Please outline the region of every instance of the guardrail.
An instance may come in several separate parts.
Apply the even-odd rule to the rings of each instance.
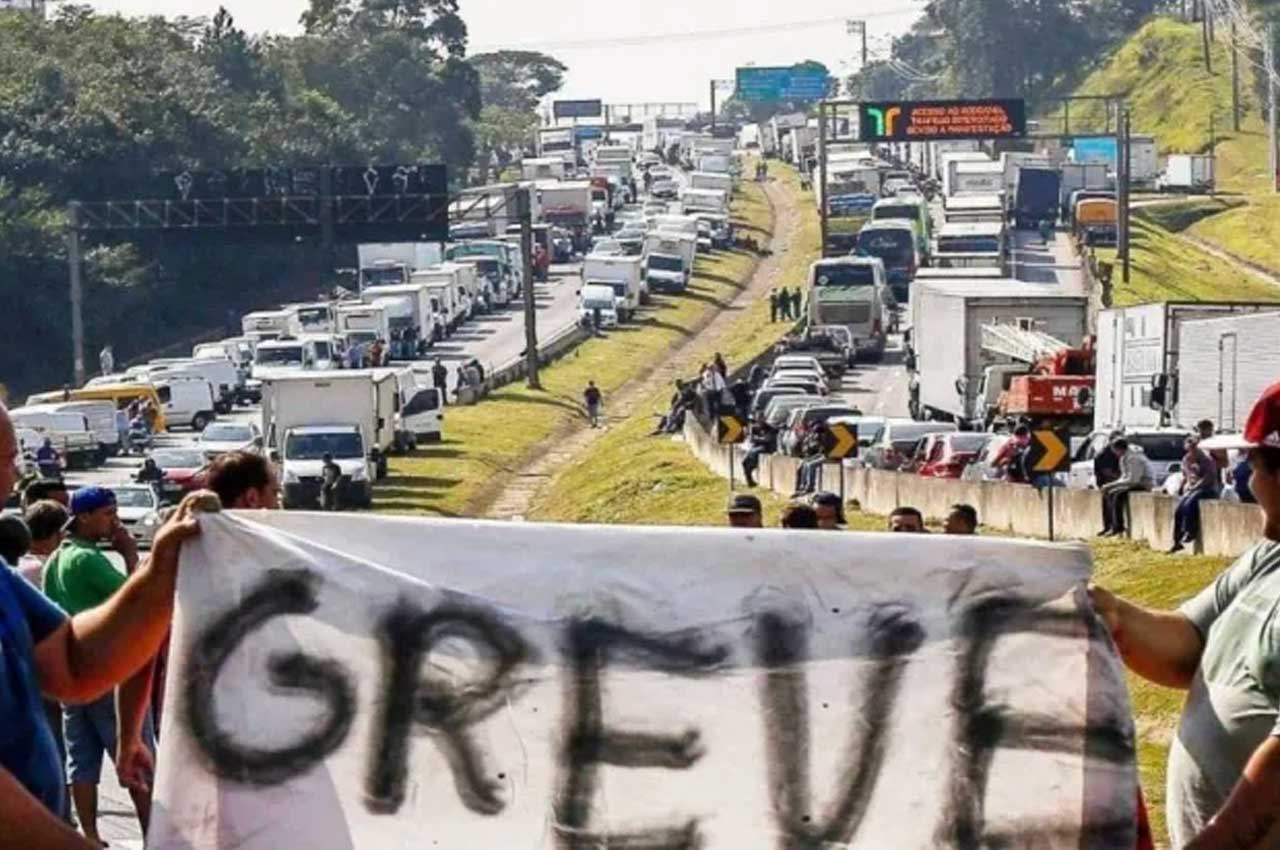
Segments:
[[[944,520],[953,504],[969,504],[978,511],[982,526],[1026,537],[1047,538],[1047,493],[1029,486],[996,482],[966,482],[878,470],[845,468],[841,496],[845,502],[856,500],[863,511],[883,516],[902,506],[914,506],[929,519]],[[1200,554],[1235,557],[1257,542],[1263,526],[1263,512],[1256,506],[1218,500],[1201,502],[1201,536],[1195,548]],[[1172,544],[1173,515],[1178,500],[1160,493],[1131,493],[1129,500],[1128,536],[1160,551]],[[1056,538],[1092,539],[1101,528],[1101,495],[1099,491],[1054,488]],[[726,446],[720,446],[694,417],[687,417],[683,436],[692,453],[715,473],[727,478],[731,456]],[[762,456],[756,475],[759,486],[788,498],[794,492],[801,459],[777,454]],[[840,464],[826,463],[821,476],[823,489],[840,492]],[[742,452],[735,452],[735,461],[741,463]]]

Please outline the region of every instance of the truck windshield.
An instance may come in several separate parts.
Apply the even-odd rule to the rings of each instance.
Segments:
[[[952,237],[941,237],[938,241],[938,253],[998,253],[1000,249],[1000,240],[994,236],[954,236]]]
[[[816,285],[821,286],[858,286],[875,285],[874,266],[863,264],[850,264],[823,266],[817,270]]]
[[[259,348],[255,356],[255,364],[260,365],[301,365],[303,361],[303,350],[301,346],[293,347],[267,348]]]
[[[862,254],[881,258],[887,266],[908,266],[914,261],[914,235],[908,230],[876,230],[862,232],[858,238],[858,251]]]
[[[285,457],[292,460],[322,460],[325,454],[329,454],[335,459],[360,459],[364,456],[361,436],[354,432],[339,433],[291,434],[286,438]]]
[[[648,259],[649,268],[653,270],[679,272],[684,271],[684,264],[682,259],[678,257],[671,257],[651,254]]]
[[[364,281],[364,286],[369,287],[387,285],[399,285],[407,283],[403,267],[376,267],[362,270],[361,275]]]
[[[320,307],[315,308],[308,308],[299,310],[297,314],[298,320],[301,325],[305,327],[320,326],[327,326],[330,318],[328,308]]]
[[[606,299],[593,297],[583,299],[583,307],[588,310],[612,310],[615,306],[612,299]]]

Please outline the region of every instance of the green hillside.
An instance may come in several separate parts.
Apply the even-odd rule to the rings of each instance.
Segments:
[[[1222,42],[1212,44],[1213,74],[1205,70],[1200,25],[1159,17],[1147,23],[1088,76],[1073,92],[1079,95],[1127,95],[1134,134],[1154,136],[1161,154],[1207,152],[1211,142],[1210,115],[1214,116],[1218,144],[1220,189],[1247,192],[1260,189],[1266,177],[1267,155],[1264,123],[1254,84],[1254,70],[1248,54],[1241,53],[1240,63],[1242,123],[1240,133],[1231,131],[1231,96],[1230,49]],[[1102,131],[1106,125],[1103,105],[1072,103],[1071,126],[1074,131]]]

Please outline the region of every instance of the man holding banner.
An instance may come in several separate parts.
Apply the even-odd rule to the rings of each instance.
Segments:
[[[1174,850],[1216,849],[1267,850],[1280,846],[1280,637],[1280,383],[1269,388],[1255,406],[1242,434],[1211,438],[1200,445],[1206,450],[1237,449],[1248,452],[1253,468],[1251,486],[1265,514],[1264,539],[1239,558],[1209,586],[1174,612],[1149,611],[1093,586],[1091,596],[1131,671],[1155,683],[1188,691],[1182,718],[1170,751],[1167,780],[1169,825]]]
[[[76,833],[59,818],[65,793],[62,767],[41,702],[41,694],[72,705],[90,702],[131,677],[149,663],[170,627],[180,543],[199,532],[190,502],[185,502],[157,536],[151,555],[105,604],[71,618],[28,585],[9,565],[0,564],[0,848],[30,850],[55,847],[89,850],[97,846]],[[125,783],[136,788],[148,784],[148,753],[135,735],[120,735],[116,767]],[[0,404],[0,498],[7,498],[13,487],[18,444],[7,410]],[[120,730],[141,730],[148,696],[141,688],[136,698],[120,706]]]

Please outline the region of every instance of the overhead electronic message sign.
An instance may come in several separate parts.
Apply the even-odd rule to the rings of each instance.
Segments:
[[[978,100],[873,102],[860,104],[860,140],[865,142],[888,141],[925,141],[932,140],[1022,137],[1026,131],[1026,114],[1025,101],[1021,99],[989,99]]]
[[[558,100],[553,103],[554,118],[597,118],[603,116],[603,104],[601,100]]]

